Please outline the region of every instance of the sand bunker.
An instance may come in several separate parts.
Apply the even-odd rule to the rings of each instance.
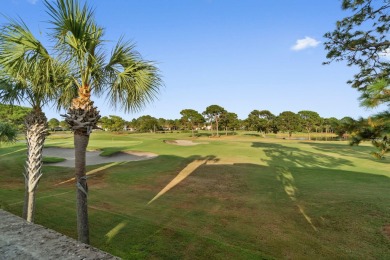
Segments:
[[[202,144],[207,144],[207,142],[198,142],[196,143],[191,140],[164,140],[165,143],[177,145],[184,146],[192,146]]]
[[[100,156],[101,151],[87,151],[86,156],[86,165],[93,165],[113,162],[136,161],[151,159],[157,157],[157,154],[150,153],[146,152],[139,152],[131,151],[119,152],[114,154],[110,156]],[[55,163],[47,163],[46,165],[60,166],[67,167],[74,167],[75,163],[74,149],[64,148],[51,147],[49,148],[43,148],[43,156],[50,157],[55,157],[64,158],[66,161]]]

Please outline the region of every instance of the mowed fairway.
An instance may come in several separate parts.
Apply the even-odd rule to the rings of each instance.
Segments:
[[[160,155],[150,160],[88,166],[89,178],[89,212],[91,244],[125,259],[302,259],[384,259],[390,256],[390,160],[379,161],[369,155],[373,149],[368,142],[358,147],[348,146],[346,142],[297,141],[244,135],[215,138],[190,138],[188,134],[122,134],[92,133],[88,149],[102,151],[107,157],[120,151],[145,151]],[[73,181],[63,182],[73,177],[73,169],[46,165],[38,190],[35,222],[76,238],[75,185]],[[21,216],[24,192],[23,166],[26,150],[23,142],[8,146],[2,146],[0,150],[0,207]],[[73,147],[72,135],[59,133],[48,137],[46,146]],[[176,146],[163,140],[187,139],[203,143],[195,146]]]

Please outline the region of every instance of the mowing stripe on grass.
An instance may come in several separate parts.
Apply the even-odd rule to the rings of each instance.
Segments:
[[[152,202],[156,200],[171,189],[182,181],[186,178],[200,166],[208,162],[207,158],[206,160],[196,160],[188,164],[177,176],[160,191],[153,199],[148,202],[148,205],[152,203]]]
[[[126,162],[113,162],[113,163],[106,165],[90,171],[85,174],[87,175],[91,175],[101,171],[107,169],[116,165],[119,165],[124,163]],[[70,182],[75,180],[75,177],[74,176],[73,178],[63,181],[54,185],[55,186],[56,186]]]
[[[72,191],[66,191],[68,192],[64,192],[56,194],[44,196],[36,198],[36,200],[40,200],[46,198],[59,196],[70,193],[70,192],[74,192]],[[23,201],[16,202],[8,205],[10,205],[10,206],[24,203],[24,199]]]
[[[11,154],[15,153],[20,151],[27,150],[27,148],[21,148],[23,149],[15,150],[15,151],[0,155],[0,157],[1,157]]]

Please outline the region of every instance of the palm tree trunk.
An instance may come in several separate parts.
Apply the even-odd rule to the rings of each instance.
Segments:
[[[63,115],[66,121],[74,132],[75,160],[75,172],[77,191],[77,218],[78,240],[83,243],[89,244],[88,206],[87,201],[88,187],[86,177],[86,149],[88,145],[90,132],[95,128],[97,123],[100,118],[99,111],[93,105],[93,101],[90,100],[90,88],[86,85],[80,88],[78,93],[80,97],[73,99],[72,104],[67,113],[67,115]]]
[[[34,222],[35,204],[35,193],[40,179],[42,175],[41,171],[42,169],[42,160],[43,148],[45,140],[47,133],[47,119],[43,112],[39,109],[34,109],[26,118],[25,122],[26,128],[27,153],[27,157],[24,176],[25,176],[25,197],[23,211],[23,217],[29,222]]]
[[[88,213],[88,208],[87,199],[88,187],[86,177],[86,149],[88,145],[89,139],[89,135],[85,135],[75,132],[74,136],[75,156],[75,168],[76,184],[77,188],[76,192],[77,196],[77,220],[78,240],[84,243],[89,244],[89,236]]]

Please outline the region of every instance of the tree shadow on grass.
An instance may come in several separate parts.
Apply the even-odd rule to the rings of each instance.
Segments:
[[[292,147],[284,146],[279,144],[271,143],[254,142],[251,147],[261,148],[267,157],[259,159],[271,167],[275,167],[276,179],[281,182],[281,183],[286,194],[297,207],[299,211],[307,222],[312,228],[315,231],[319,231],[312,220],[312,217],[308,214],[303,205],[305,204],[298,196],[299,192],[294,175],[296,175],[297,168],[305,168],[312,169],[315,173],[315,169],[321,168],[332,169],[344,165],[354,166],[353,165],[352,161],[335,157],[321,153],[316,153]]]
[[[128,146],[115,146],[111,147],[105,147],[98,150],[101,151],[100,156],[111,156],[120,152],[124,151],[133,150],[132,147]]]
[[[388,163],[388,161],[384,160],[379,160],[372,156],[370,152],[376,151],[374,147],[360,146],[351,146],[347,144],[343,143],[341,144],[329,143],[307,142],[301,142],[308,145],[309,145],[315,149],[323,153],[323,152],[328,153],[332,153],[336,155],[347,156],[349,156],[353,154],[354,157],[371,160],[371,161],[375,161],[381,163]]]
[[[316,153],[308,151],[293,147],[285,146],[279,144],[271,143],[253,142],[251,147],[261,148],[267,157],[268,158],[261,158],[260,160],[266,163],[270,166],[274,166],[297,167],[307,167],[314,168],[319,167],[334,168],[343,165],[353,166],[354,165],[352,161],[346,159],[338,158],[322,153]]]

